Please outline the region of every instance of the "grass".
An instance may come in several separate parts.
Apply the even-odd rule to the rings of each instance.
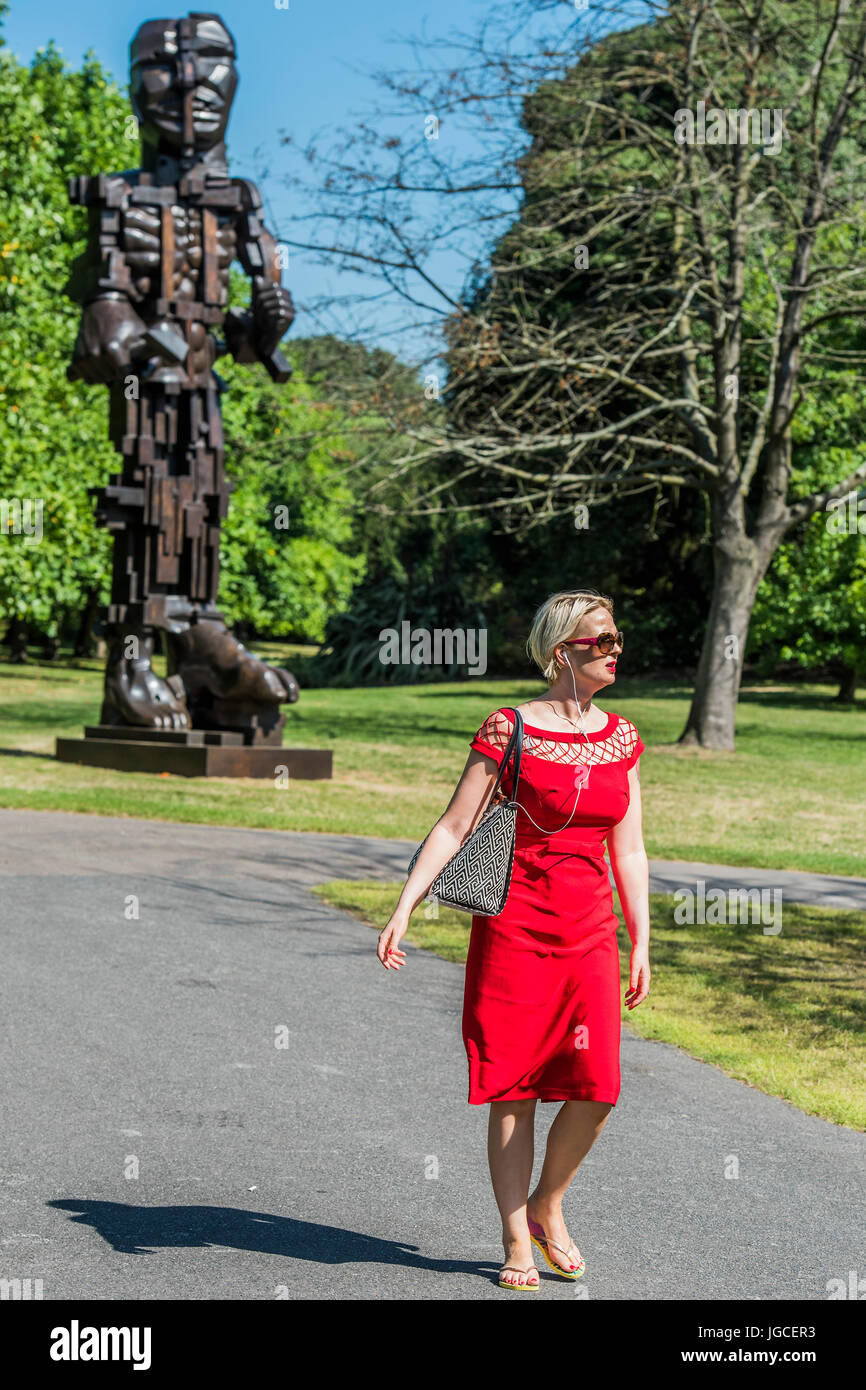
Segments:
[[[287,789],[251,779],[192,779],[57,764],[52,755],[56,735],[81,736],[83,724],[97,722],[101,697],[101,662],[69,660],[23,666],[0,663],[0,805],[227,825],[422,839],[447,803],[468,752],[469,739],[490,711],[505,703],[519,703],[541,692],[535,682],[478,679],[457,683],[346,690],[303,690],[297,705],[288,709],[286,745],[334,748],[334,778],[328,782],[295,781]],[[856,875],[863,874],[862,829],[866,759],[866,705],[834,706],[831,686],[756,686],[744,691],[737,719],[737,751],[733,754],[681,749],[676,743],[688,711],[690,691],[682,685],[624,678],[601,704],[634,721],[648,747],[641,766],[647,848],[652,857]],[[267,655],[292,662],[284,648],[270,646]]]
[[[642,1037],[667,1042],[765,1093],[782,1098],[808,1113],[857,1130],[866,1130],[866,918],[864,914],[784,903],[781,933],[765,937],[759,924],[678,926],[673,920],[673,897],[654,893],[651,897],[651,995],[635,1010],[622,1012],[627,1027]],[[379,931],[386,924],[403,884],[375,882],[332,882],[313,889],[326,903],[350,913]],[[406,940],[454,962],[465,962],[471,917],[439,906],[437,917],[428,917],[434,906],[416,909]],[[627,985],[630,943],[622,923],[618,932],[623,993]]]

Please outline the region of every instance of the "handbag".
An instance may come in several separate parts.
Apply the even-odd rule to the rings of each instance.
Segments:
[[[514,856],[516,821],[518,806],[516,799],[520,771],[523,736],[523,721],[519,711],[512,709],[514,727],[505,750],[487,807],[477,825],[439,872],[427,892],[444,905],[473,914],[494,917],[504,910],[510,885]],[[497,794],[503,775],[513,755],[513,783],[511,800]],[[429,835],[416,850],[408,867],[410,874]]]

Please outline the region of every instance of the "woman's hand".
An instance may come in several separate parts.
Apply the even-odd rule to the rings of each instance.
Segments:
[[[626,993],[625,998],[626,1005],[630,1010],[635,1007],[646,998],[649,992],[651,975],[648,952],[648,947],[634,947],[631,953],[630,960],[630,974],[629,989]]]
[[[405,934],[408,927],[408,919],[396,911],[386,926],[379,935],[377,949],[377,955],[386,970],[392,968],[398,971],[407,954],[398,948],[399,942]]]
[[[488,755],[472,750],[447,808],[428,835],[403,888],[397,905],[387,925],[379,935],[377,950],[378,958],[386,969],[399,969],[407,955],[397,946],[408,928],[411,913],[426,898],[437,875],[464,842],[481,815],[495,781],[498,770],[496,760]]]

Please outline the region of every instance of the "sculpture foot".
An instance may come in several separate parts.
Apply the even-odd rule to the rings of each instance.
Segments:
[[[191,710],[203,706],[210,709],[216,704],[229,716],[233,707],[240,713],[270,710],[283,703],[295,703],[300,695],[296,678],[284,668],[271,666],[252,654],[218,619],[200,618],[182,632],[169,634],[170,666],[182,679]]]
[[[189,729],[191,722],[182,681],[175,674],[163,680],[151,669],[155,635],[152,629],[139,628],[129,632],[115,635],[111,643],[106,668],[101,723],[120,727],[129,726],[169,729]]]

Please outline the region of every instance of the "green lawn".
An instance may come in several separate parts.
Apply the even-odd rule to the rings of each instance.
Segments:
[[[673,919],[673,897],[651,894],[651,994],[637,1009],[621,1011],[625,1025],[642,1037],[668,1042],[766,1093],[780,1097],[808,1113],[859,1130],[866,1130],[866,915],[784,903],[780,934],[763,936],[760,925],[714,926],[677,926]],[[387,923],[402,884],[332,882],[313,890],[329,904],[349,912],[379,931]],[[465,962],[471,918],[439,906],[436,919],[426,916],[436,908],[420,906],[413,916],[407,940],[452,961]],[[627,986],[630,941],[622,924],[619,935],[623,995]],[[410,960],[393,980],[395,989],[412,966]]]
[[[541,693],[533,681],[472,680],[459,683],[352,690],[303,690],[298,705],[288,710],[287,746],[333,747],[335,775],[330,783],[294,781],[288,789],[253,780],[197,780],[144,774],[129,774],[56,763],[52,756],[56,735],[80,736],[84,724],[97,722],[101,696],[100,663],[67,661],[19,666],[0,663],[0,805],[259,827],[422,838],[447,803],[468,751],[468,740],[493,708]],[[834,706],[832,687],[763,685],[745,689],[739,710],[737,753],[729,754],[680,749],[675,743],[686,717],[690,692],[679,684],[622,679],[602,703],[634,721],[648,747],[641,766],[647,848],[650,856],[859,875],[866,871],[862,846],[866,779],[866,702],[849,708]]]

